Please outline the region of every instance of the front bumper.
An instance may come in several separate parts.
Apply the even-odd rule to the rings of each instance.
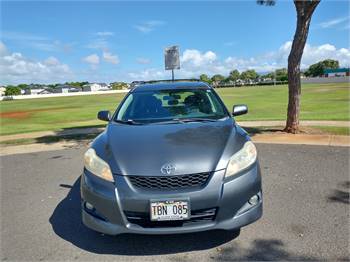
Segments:
[[[81,181],[82,213],[82,219],[84,224],[93,230],[107,234],[114,235],[125,233],[146,234],[167,234],[186,233],[217,229],[228,230],[234,230],[249,224],[259,219],[262,215],[262,198],[260,169],[258,164],[254,164],[250,169],[239,174],[226,181],[224,178],[224,170],[214,172],[207,185],[203,188],[194,190],[168,191],[153,191],[137,189],[132,186],[126,176],[114,176],[115,180],[115,184],[105,181],[95,176],[84,170]],[[215,209],[215,214],[212,219],[185,223],[181,225],[160,227],[154,226],[150,227],[134,223],[127,214],[129,213],[148,214],[149,211],[150,199],[185,199],[189,200],[192,213],[200,210]],[[259,201],[253,205],[248,202],[253,195],[258,195]],[[94,206],[93,210],[86,208],[86,202]]]

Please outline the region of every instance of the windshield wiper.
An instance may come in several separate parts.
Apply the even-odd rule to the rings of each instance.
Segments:
[[[174,120],[172,121],[185,122],[183,123],[188,122],[215,122],[219,119],[202,118],[175,118],[171,120]]]
[[[134,125],[142,125],[143,123],[135,121],[131,119],[127,119],[129,120],[114,120],[115,122],[123,124]]]

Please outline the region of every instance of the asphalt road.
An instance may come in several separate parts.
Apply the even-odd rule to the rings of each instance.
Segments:
[[[263,176],[264,204],[264,214],[262,219],[255,223],[242,229],[240,236],[236,237],[226,232],[217,231],[184,235],[158,236],[133,235],[107,236],[91,231],[82,225],[80,215],[79,178],[82,166],[82,155],[85,149],[81,147],[63,150],[1,157],[1,257],[3,261],[24,260],[28,261],[57,260],[91,261],[95,260],[132,261],[185,261],[278,260],[318,260],[322,259],[335,260],[349,260],[349,191],[350,187],[349,170],[349,148],[342,148],[322,146],[278,145],[262,144],[258,146]]]

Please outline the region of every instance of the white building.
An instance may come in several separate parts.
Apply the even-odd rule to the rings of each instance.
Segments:
[[[46,86],[36,85],[29,85],[25,90],[25,95],[36,95],[41,93],[46,89],[48,88]]]
[[[59,85],[54,88],[54,93],[63,93],[78,92],[82,90],[78,87],[73,86],[64,84],[63,85]]]
[[[6,88],[2,86],[0,86],[0,96],[4,96],[5,94]]]
[[[110,86],[105,83],[90,83],[82,86],[84,92],[85,91],[103,91],[110,90]]]

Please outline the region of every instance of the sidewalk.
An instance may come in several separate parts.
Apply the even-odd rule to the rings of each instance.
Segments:
[[[252,136],[252,140],[256,143],[280,144],[297,144],[312,145],[335,146],[339,146],[350,147],[350,136],[336,135],[318,135],[296,134],[279,133],[277,134],[257,134]]]
[[[350,129],[350,121],[300,121],[300,126],[322,126],[341,127],[349,127]],[[286,122],[287,121],[237,121],[239,125],[246,127],[268,127],[285,126]]]
[[[33,138],[33,139],[45,136],[64,136],[71,135],[99,133],[105,129],[103,128],[92,127],[90,128],[76,128],[68,129],[61,131],[48,131],[25,133],[21,134],[9,135],[0,136],[0,142],[21,139],[28,139]],[[238,124],[243,127],[270,127],[283,126],[285,125],[285,121],[237,121]],[[302,126],[321,126],[342,127],[350,127],[350,121],[301,121],[300,124]]]

